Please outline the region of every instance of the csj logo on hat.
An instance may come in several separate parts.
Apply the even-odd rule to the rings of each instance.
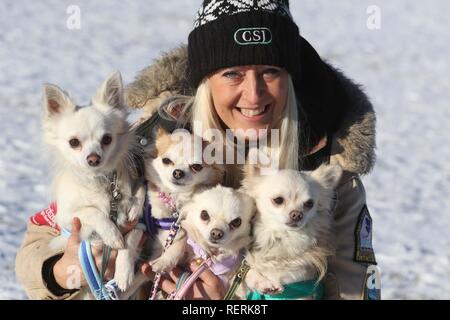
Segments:
[[[270,44],[272,41],[272,34],[271,30],[265,27],[256,27],[252,28],[240,28],[235,32],[234,37],[235,42],[241,45],[262,44]]]

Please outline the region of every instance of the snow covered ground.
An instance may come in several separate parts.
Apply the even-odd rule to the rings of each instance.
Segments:
[[[447,23],[450,2],[443,0],[420,1],[416,0],[291,0],[291,10],[303,33],[323,56],[365,86],[375,105],[378,116],[378,163],[372,174],[364,178],[369,206],[374,222],[374,245],[382,275],[383,298],[398,299],[450,299],[450,282],[446,281],[450,263],[450,166],[450,136],[448,94],[450,87],[450,30]],[[15,254],[24,234],[27,218],[48,204],[49,169],[41,148],[40,125],[41,103],[40,89],[43,82],[56,83],[70,92],[81,103],[86,103],[102,79],[113,69],[120,69],[126,82],[130,82],[136,73],[160,54],[187,39],[200,0],[131,1],[111,0],[92,1],[82,0],[1,0],[0,6],[0,113],[2,138],[0,144],[0,299],[22,299],[27,298],[14,276]],[[370,30],[366,25],[368,5],[377,5],[381,10],[381,30]],[[66,24],[69,15],[65,12],[70,5],[77,5],[81,11],[81,29],[69,30]]]

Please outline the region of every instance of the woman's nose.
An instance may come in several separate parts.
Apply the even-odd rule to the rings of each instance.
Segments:
[[[264,95],[265,85],[264,81],[256,74],[251,73],[246,75],[243,85],[244,85],[244,97],[249,106],[258,106],[260,103]]]

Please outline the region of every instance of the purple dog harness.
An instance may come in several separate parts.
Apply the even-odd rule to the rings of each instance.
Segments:
[[[178,218],[176,217],[158,219],[152,216],[151,209],[151,205],[147,193],[146,189],[146,194],[144,206],[144,212],[143,217],[140,222],[141,224],[145,225],[145,229],[146,229],[150,236],[156,236],[158,232],[158,229],[166,230],[170,230],[171,226],[176,222]],[[171,209],[172,213],[176,213],[176,209],[174,205],[172,198],[163,192],[159,191],[159,195],[163,202]]]

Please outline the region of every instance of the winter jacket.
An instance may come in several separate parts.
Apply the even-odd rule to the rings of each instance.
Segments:
[[[299,60],[302,70],[302,79],[296,79],[295,87],[300,104],[306,113],[309,138],[311,148],[324,136],[328,137],[326,147],[306,157],[302,168],[311,170],[323,163],[337,163],[345,170],[337,189],[336,207],[333,213],[336,254],[329,259],[328,273],[325,278],[325,299],[372,299],[380,297],[379,283],[374,287],[373,267],[376,263],[372,245],[372,220],[366,204],[365,190],[359,175],[370,173],[375,161],[375,113],[368,98],[361,88],[329,64],[323,61],[307,41],[303,39],[302,54]],[[187,51],[184,45],[164,55],[150,66],[141,71],[134,82],[129,85],[126,91],[127,102],[130,107],[143,109],[142,119],[144,123],[166,97],[175,94],[194,95],[195,89],[189,86],[186,75]],[[48,249],[48,241],[58,233],[48,227],[36,226],[30,223],[24,240],[16,258],[16,274],[31,299],[69,299],[75,297],[76,293],[57,296],[50,292],[42,276],[46,271],[44,263],[50,258],[61,253]],[[327,111],[332,106],[333,110]]]

